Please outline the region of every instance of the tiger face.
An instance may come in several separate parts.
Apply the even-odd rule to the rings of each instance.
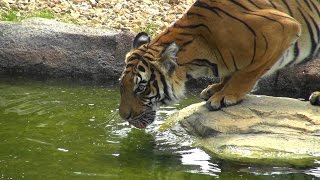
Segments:
[[[173,88],[173,84],[169,82],[170,77],[174,75],[176,66],[176,55],[179,49],[175,43],[172,43],[166,47],[153,45],[151,48],[150,39],[146,33],[139,33],[134,40],[132,51],[127,54],[125,62],[126,66],[120,78],[120,90],[121,98],[119,112],[121,117],[126,120],[132,125],[138,128],[144,128],[153,122],[156,115],[156,111],[161,105],[165,105],[170,103],[177,99],[174,95]]]

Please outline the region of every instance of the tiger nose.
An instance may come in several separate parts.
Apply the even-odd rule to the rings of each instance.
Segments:
[[[130,112],[121,111],[120,109],[120,117],[126,120],[128,120],[131,116],[131,112],[129,111]]]

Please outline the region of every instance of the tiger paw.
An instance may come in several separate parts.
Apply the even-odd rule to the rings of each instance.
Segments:
[[[315,91],[317,92],[313,92],[310,96],[309,100],[312,105],[319,105],[320,107],[320,91]]]
[[[222,108],[223,107],[231,106],[237,104],[242,101],[242,96],[234,95],[223,95],[219,93],[216,93],[216,94],[212,96],[208,99],[206,103],[206,107],[211,111],[216,111]]]
[[[203,100],[207,100],[217,92],[219,92],[222,88],[220,84],[213,84],[211,85],[210,85],[200,93],[200,98],[205,99]]]

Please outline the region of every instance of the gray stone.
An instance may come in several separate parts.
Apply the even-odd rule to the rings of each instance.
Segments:
[[[208,111],[203,103],[194,104],[185,108],[170,116],[160,129],[163,130],[174,127],[178,122],[185,130],[195,137],[195,145],[202,147],[215,156],[224,159],[236,161],[276,164],[312,165],[316,159],[320,160],[320,107],[312,106],[307,102],[294,99],[263,96],[248,95],[242,103],[216,111]]]
[[[274,96],[283,97],[302,98],[307,99],[313,91],[320,91],[320,59],[314,59],[305,64],[301,64],[293,67],[283,69],[270,76],[266,76],[259,81],[252,93],[255,94],[260,94]]]
[[[124,67],[124,60],[126,52],[130,50],[132,40],[135,35],[124,32],[116,32],[111,30],[92,28],[63,23],[52,20],[35,18],[28,19],[18,23],[8,22],[0,22],[0,74],[15,74],[34,77],[57,78],[74,78],[86,81],[91,81],[100,83],[111,82],[117,82],[118,79]]]

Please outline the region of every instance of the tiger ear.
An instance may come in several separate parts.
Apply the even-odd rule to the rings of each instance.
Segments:
[[[164,67],[167,71],[169,76],[171,76],[175,70],[177,66],[177,61],[176,63],[177,56],[177,52],[178,54],[179,49],[178,45],[174,42],[173,42],[165,49],[161,57],[161,62],[162,62]]]
[[[150,42],[150,37],[147,33],[143,32],[139,32],[141,33],[138,33],[134,39],[132,46],[133,49],[136,49],[142,45]]]

